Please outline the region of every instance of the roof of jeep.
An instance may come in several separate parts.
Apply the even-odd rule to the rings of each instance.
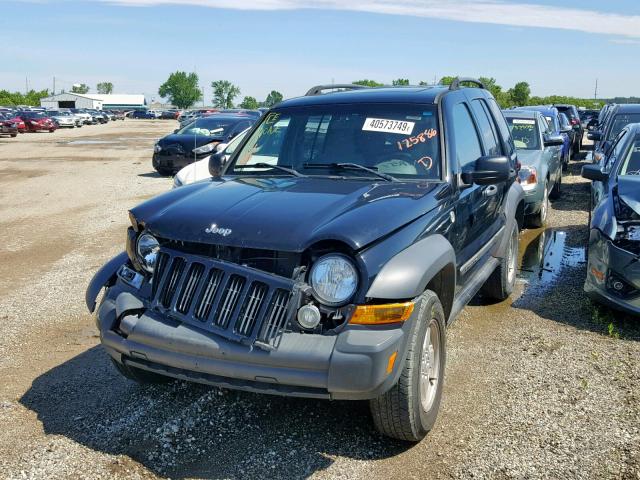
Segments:
[[[504,110],[503,111],[505,117],[514,118],[535,119],[538,115],[542,114],[538,111],[522,110],[517,110]]]
[[[626,113],[636,113],[640,112],[640,104],[619,104],[618,106],[617,104],[617,109],[615,110],[615,114]]]
[[[312,105],[339,104],[364,103],[406,103],[435,104],[439,95],[449,91],[449,86],[436,86],[402,87],[388,87],[366,88],[354,90],[337,91],[325,94],[298,97],[281,102],[276,108],[290,107]]]

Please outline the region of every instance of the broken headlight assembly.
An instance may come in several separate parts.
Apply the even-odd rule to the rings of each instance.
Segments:
[[[152,235],[148,233],[144,233],[137,239],[136,246],[136,253],[137,259],[141,267],[149,273],[153,273],[154,271],[160,247],[158,240]]]

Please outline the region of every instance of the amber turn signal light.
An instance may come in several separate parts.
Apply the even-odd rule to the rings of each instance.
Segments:
[[[349,322],[350,324],[365,325],[378,325],[405,322],[408,319],[413,311],[415,304],[414,302],[408,302],[404,303],[400,303],[376,305],[361,305],[357,306]]]

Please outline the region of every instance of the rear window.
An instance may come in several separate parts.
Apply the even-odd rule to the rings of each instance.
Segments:
[[[361,170],[347,170],[338,168],[335,164],[344,163],[355,164],[400,178],[413,179],[440,179],[440,134],[436,109],[433,105],[399,104],[331,104],[279,109],[269,113],[236,155],[227,172],[237,174],[277,174],[276,170],[267,167],[239,168],[235,166],[262,163],[292,168],[306,175],[357,177],[372,177],[371,173]]]
[[[516,148],[520,150],[538,150],[540,147],[540,136],[536,120],[533,118],[521,118],[507,117],[506,119]]]

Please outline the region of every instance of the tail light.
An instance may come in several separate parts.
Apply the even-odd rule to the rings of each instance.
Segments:
[[[572,125],[576,125],[578,124],[578,120],[574,118],[573,119],[572,118],[570,122]]]

